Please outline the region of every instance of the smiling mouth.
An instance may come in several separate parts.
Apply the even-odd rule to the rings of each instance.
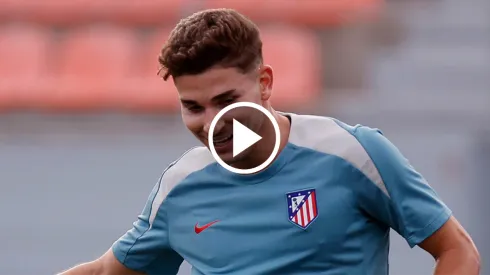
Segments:
[[[215,147],[220,147],[225,145],[230,141],[233,139],[233,134],[229,134],[231,135],[221,138],[217,139],[213,139],[213,143]]]

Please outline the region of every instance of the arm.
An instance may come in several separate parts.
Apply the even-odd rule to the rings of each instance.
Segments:
[[[453,216],[451,211],[442,201],[437,194],[426,181],[422,175],[417,172],[395,146],[377,130],[366,127],[359,126],[350,130],[360,143],[369,157],[367,165],[375,171],[376,177],[372,184],[364,185],[360,191],[360,202],[361,208],[382,223],[392,228],[405,238],[411,247],[418,246],[430,253],[436,259],[437,265],[435,275],[447,275],[454,274],[477,275],[479,271],[479,258],[477,250],[470,237]]]
[[[57,275],[143,275],[143,273],[140,273],[127,268],[118,261],[111,250],[108,250],[103,256],[96,260],[88,263],[81,264],[59,274]]]
[[[419,246],[433,256],[436,261],[435,275],[457,275],[461,274],[476,275],[480,273],[480,257],[476,247],[471,238],[465,230],[453,216],[439,230],[422,242]]]
[[[165,202],[167,189],[162,177],[159,182],[154,187],[142,212],[137,221],[133,223],[133,228],[127,232],[113,244],[112,248],[97,260],[87,263],[79,265],[58,275],[140,275],[149,273],[152,274],[177,274],[180,266],[184,259],[170,247],[168,232],[167,207]]]

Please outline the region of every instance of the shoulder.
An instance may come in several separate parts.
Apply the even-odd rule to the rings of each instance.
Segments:
[[[380,187],[384,185],[378,170],[374,163],[370,153],[370,146],[366,140],[377,139],[383,134],[379,130],[358,124],[356,125],[350,125],[339,120],[331,117],[292,114],[292,124],[290,136],[290,142],[298,146],[317,151],[326,154],[333,155],[349,163],[363,173],[373,182]]]
[[[191,174],[200,171],[210,164],[214,163],[214,159],[208,149],[204,147],[194,147],[186,152],[176,160],[169,165],[168,166],[163,173],[158,183],[155,187],[151,194],[148,206],[150,210],[149,219],[149,224],[152,225],[162,204],[165,200],[168,194],[181,182]]]
[[[183,154],[177,159],[168,166],[163,173],[161,181],[166,187],[169,190],[174,187],[191,174],[198,171],[215,162],[215,161],[212,155],[206,147],[195,147],[190,149]]]
[[[334,155],[357,163],[361,159],[366,160],[368,155],[360,138],[381,134],[379,130],[360,125],[353,126],[345,123],[335,118],[309,115],[292,115],[292,124],[290,136],[290,142],[299,146],[308,148],[325,153]]]

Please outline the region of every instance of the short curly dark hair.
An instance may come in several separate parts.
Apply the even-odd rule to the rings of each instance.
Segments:
[[[158,60],[161,67],[159,73],[163,74],[163,79],[167,80],[170,76],[174,78],[184,75],[192,75],[199,74],[214,66],[226,68],[236,68],[245,74],[262,62],[262,44],[258,27],[248,18],[234,10],[221,8],[223,9],[210,9],[201,11],[181,20],[172,31],[162,49]]]

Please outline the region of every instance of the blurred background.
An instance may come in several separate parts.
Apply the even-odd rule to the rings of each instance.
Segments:
[[[279,110],[336,117],[350,124],[362,124],[379,128],[395,143],[438,192],[473,237],[482,255],[484,268],[481,274],[490,274],[490,249],[488,212],[490,208],[488,173],[490,161],[490,0],[345,0],[341,1],[327,0],[90,0],[0,0],[0,217],[0,274],[19,275],[53,274],[76,264],[94,259],[104,253],[116,239],[131,227],[164,168],[196,142],[181,123],[176,92],[170,82],[166,83],[157,76],[157,56],[170,30],[179,19],[201,9],[215,7],[235,8],[255,20],[262,29],[265,59],[275,70],[274,104]],[[430,256],[418,248],[410,249],[405,241],[394,232],[391,252],[391,273],[398,275],[430,274],[434,264]],[[189,265],[183,264],[180,274],[189,274]]]

